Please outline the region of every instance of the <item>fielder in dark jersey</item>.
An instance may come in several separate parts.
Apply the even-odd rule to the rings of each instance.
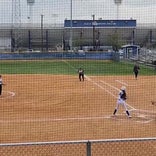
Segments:
[[[78,71],[79,75],[79,79],[80,81],[84,81],[84,70],[81,68],[79,68]]]
[[[140,68],[138,64],[135,64],[133,68],[133,72],[134,72],[135,79],[137,79]]]

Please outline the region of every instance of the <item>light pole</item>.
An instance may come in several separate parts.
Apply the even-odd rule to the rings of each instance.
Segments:
[[[121,5],[122,1],[123,0],[114,0],[114,2],[117,7],[117,21],[119,18],[119,6]]]
[[[58,14],[52,14],[52,16],[54,19],[53,23],[54,21],[54,27],[56,27],[56,19],[58,16]]]
[[[43,52],[43,14],[41,14],[41,52]]]
[[[95,15],[92,15],[93,19],[92,18],[93,22],[92,20],[93,32],[93,50],[95,50],[95,27],[96,23],[95,19]]]
[[[70,2],[70,39],[69,43],[70,47],[70,51],[72,52],[73,47],[73,43],[72,45],[73,41],[73,33],[72,26],[73,28],[72,19],[72,0]]]

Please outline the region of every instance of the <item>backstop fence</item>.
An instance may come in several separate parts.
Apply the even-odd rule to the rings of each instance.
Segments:
[[[115,156],[155,156],[156,154],[156,138],[130,138],[126,139],[112,139],[98,140],[94,140],[86,141],[88,140],[80,141],[56,142],[43,142],[23,143],[13,143],[9,144],[9,143],[4,144],[0,144],[0,156]]]

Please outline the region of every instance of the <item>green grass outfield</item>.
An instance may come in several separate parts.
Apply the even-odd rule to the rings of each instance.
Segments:
[[[77,72],[78,68],[82,67],[85,71],[86,76],[87,75],[130,75],[133,73],[133,69],[134,63],[121,62],[117,62],[102,60],[30,60],[26,61],[22,60],[18,60],[2,61],[1,59],[0,64],[0,74],[58,74],[74,75],[78,73]],[[140,71],[140,75],[156,75],[156,73],[154,69],[146,66],[144,65],[140,65],[141,69]]]

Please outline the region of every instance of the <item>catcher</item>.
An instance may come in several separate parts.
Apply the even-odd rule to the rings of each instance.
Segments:
[[[125,108],[127,116],[130,118],[131,118],[130,114],[127,108],[126,101],[127,97],[126,92],[126,87],[124,86],[122,87],[121,88],[121,89],[119,93],[119,95],[117,101],[117,105],[114,111],[113,115],[115,116],[117,111],[118,111],[119,107],[119,105],[121,105]]]

